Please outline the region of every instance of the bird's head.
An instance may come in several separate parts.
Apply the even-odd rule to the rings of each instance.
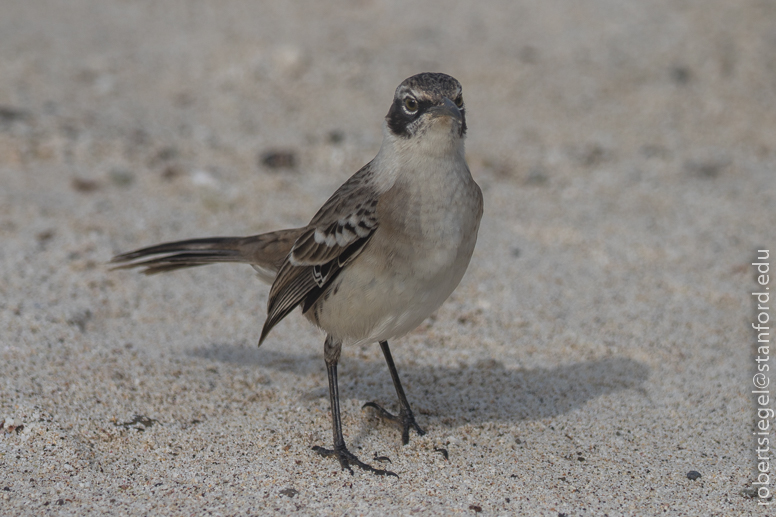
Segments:
[[[429,140],[437,140],[448,136],[450,143],[462,141],[466,131],[465,106],[463,101],[461,84],[454,78],[442,73],[422,73],[408,78],[397,87],[392,105],[386,117],[388,131],[398,139],[427,139],[430,133],[436,136]]]

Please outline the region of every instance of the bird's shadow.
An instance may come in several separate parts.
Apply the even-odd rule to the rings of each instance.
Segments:
[[[441,419],[442,424],[455,425],[468,422],[538,420],[564,414],[583,405],[588,401],[615,392],[640,388],[651,371],[644,363],[625,357],[614,356],[551,367],[530,369],[505,367],[503,363],[493,360],[458,367],[438,366],[426,364],[397,364],[404,388],[416,413]],[[257,352],[255,348],[241,345],[219,344],[192,350],[190,355],[214,361],[245,366],[257,365],[302,376],[324,373],[325,368],[320,354],[297,355],[271,350]],[[376,401],[388,408],[397,408],[396,396],[387,368],[382,360],[361,360],[347,357],[340,364],[340,397]],[[324,381],[318,394],[323,398],[327,393]]]

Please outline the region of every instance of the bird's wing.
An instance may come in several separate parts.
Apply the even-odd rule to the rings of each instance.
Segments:
[[[370,181],[372,174],[369,164],[352,177],[335,192],[316,214],[303,233],[299,236],[278,272],[269,294],[267,319],[264,325],[259,343],[261,344],[271,329],[297,306],[302,303],[303,312],[307,311],[325,291],[343,268],[361,253],[378,226],[376,215],[378,195]]]

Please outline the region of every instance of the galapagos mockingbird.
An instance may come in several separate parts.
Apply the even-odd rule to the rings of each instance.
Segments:
[[[299,305],[307,319],[326,332],[324,355],[328,376],[333,434],[333,450],[317,446],[312,449],[326,457],[337,457],[342,468],[353,472],[351,465],[379,475],[396,475],[364,463],[347,449],[342,432],[337,375],[337,366],[342,347],[378,342],[388,366],[399,401],[399,413],[395,416],[371,401],[363,407],[373,407],[380,416],[402,426],[402,443],[408,444],[410,427],[423,436],[404,392],[387,341],[412,331],[447,299],[463,277],[473,252],[483,209],[482,192],[471,175],[464,156],[464,138],[467,130],[461,84],[448,74],[424,73],[409,77],[398,86],[384,124],[384,139],[376,157],[351,177],[321,207],[307,226],[244,237],[217,237],[165,243],[114,256],[112,262],[119,268],[143,267],[146,275],[215,263],[232,262],[251,264],[263,279],[271,283],[266,320],[261,333],[259,346],[276,324]]]

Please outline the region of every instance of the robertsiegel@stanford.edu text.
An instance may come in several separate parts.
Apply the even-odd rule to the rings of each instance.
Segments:
[[[756,410],[755,429],[753,433],[756,437],[756,455],[757,477],[753,484],[756,489],[760,505],[769,505],[771,497],[770,488],[771,483],[770,450],[770,430],[775,411],[771,408],[769,384],[770,384],[769,366],[770,352],[770,316],[769,259],[770,255],[769,250],[757,250],[757,261],[751,264],[757,268],[756,280],[758,285],[758,292],[751,293],[755,300],[756,312],[752,327],[755,331],[756,337],[756,371],[752,380],[754,388],[752,392],[756,397]]]

